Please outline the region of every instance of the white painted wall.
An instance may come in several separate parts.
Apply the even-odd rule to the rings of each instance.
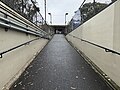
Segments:
[[[86,40],[94,43],[107,48],[115,50],[119,52],[120,52],[120,18],[120,1],[118,0],[118,1],[114,3],[114,4],[110,6],[106,9],[91,19],[75,30],[66,36],[68,40],[72,42],[76,48],[77,47],[80,50],[93,62],[105,73],[118,85],[120,86],[120,55],[117,55],[110,52],[105,52],[105,50],[90,44],[83,42],[79,39],[78,38],[84,39]],[[78,37],[79,38],[72,37],[71,35]]]
[[[114,10],[115,11],[114,16],[114,45],[113,46],[115,50],[120,52],[120,39],[119,41],[120,37],[120,1],[118,0],[118,3],[116,3]]]
[[[5,90],[17,79],[24,70],[30,63],[35,57],[43,48],[48,42],[48,40],[46,39],[40,38],[41,39],[32,42],[28,45],[26,45],[14,50],[3,55],[3,58],[0,58],[0,90],[4,89]],[[14,47],[29,41],[38,38],[34,35],[30,34],[26,35],[26,33],[15,30],[8,29],[8,31],[5,31],[5,28],[4,28],[0,26],[0,52],[2,52],[10,49]],[[11,16],[11,17],[6,18],[17,23],[20,25],[24,26],[29,25],[27,26],[33,30],[38,31],[42,30],[39,27],[30,22],[8,7],[4,5],[4,4],[0,2],[0,11],[1,11]],[[4,17],[4,14],[0,12],[0,17]],[[7,10],[3,10],[1,7],[1,6],[5,8]],[[11,18],[12,16],[14,18]],[[18,20],[15,20],[16,19]]]
[[[5,85],[12,80],[13,77],[16,76],[19,71],[22,72],[25,65],[27,64],[28,65],[30,61],[31,63],[33,56],[34,58],[34,55],[41,51],[46,44],[47,44],[48,40],[44,39],[41,38],[41,39],[35,41],[29,44],[17,49],[5,54],[4,56],[3,54],[3,58],[0,58],[0,90],[2,90],[2,89],[4,86]],[[26,42],[34,39],[38,37],[31,35],[26,35],[26,33],[14,31],[15,30],[9,30],[6,32],[4,28],[0,28],[0,52],[2,52],[12,48],[16,46]]]
[[[10,83],[14,83],[12,82],[17,79],[19,76],[29,64],[34,58],[37,54],[37,53],[41,51],[46,44],[47,44],[48,40],[42,39],[35,41],[28,45],[22,47],[11,52],[4,55],[3,58],[0,59],[0,90],[2,90],[3,87],[10,87],[8,86],[12,84]]]

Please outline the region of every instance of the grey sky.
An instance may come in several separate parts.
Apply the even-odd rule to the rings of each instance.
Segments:
[[[64,25],[65,19],[65,14],[66,12],[70,14],[67,15],[67,23],[70,21],[73,16],[75,11],[79,8],[81,4],[84,0],[45,0],[47,1],[47,21],[49,24],[50,20],[50,16],[48,14],[49,13],[53,14],[52,15],[52,22],[55,26],[56,25],[60,24],[61,26],[61,24]],[[38,2],[40,9],[40,11],[44,18],[44,0],[35,0]],[[100,2],[108,3],[112,0],[97,0],[95,1]],[[94,0],[85,0],[88,2],[92,2]]]

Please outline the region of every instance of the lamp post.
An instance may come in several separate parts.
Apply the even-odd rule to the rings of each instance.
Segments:
[[[66,17],[68,14],[69,13],[65,13],[65,26],[66,24]]]
[[[66,25],[66,15],[67,17],[68,13],[65,13],[65,25]],[[65,27],[65,31],[66,35],[68,31],[67,29],[67,26],[66,26]]]
[[[52,25],[52,14],[51,13],[47,13],[50,15],[50,22]]]

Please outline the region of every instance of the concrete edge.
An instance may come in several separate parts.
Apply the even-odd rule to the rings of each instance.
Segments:
[[[27,63],[26,61],[26,64],[20,69],[22,70],[19,70],[13,77],[13,78],[9,79],[11,80],[7,82],[9,83],[6,83],[2,89],[3,90],[9,90],[10,88],[14,83],[21,75],[26,69],[30,64],[31,62],[32,64],[32,62],[41,51],[42,53],[42,51],[47,45],[50,41],[50,39],[46,44],[45,46],[44,46],[36,52],[30,60],[29,59]]]
[[[120,90],[120,87],[108,76],[93,62],[92,61],[91,59],[86,56],[83,52],[76,47],[75,48],[74,44],[65,37],[68,42],[79,54],[93,69],[105,82],[111,89],[112,90]]]

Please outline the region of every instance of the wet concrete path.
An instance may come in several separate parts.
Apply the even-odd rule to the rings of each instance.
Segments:
[[[98,74],[94,72],[94,71],[85,61],[75,50],[74,48],[70,46],[70,45],[66,40],[63,35],[58,34],[53,37],[53,38],[49,43],[35,59],[29,66],[26,70],[21,76],[14,84],[10,89],[11,90],[111,90],[99,76]]]

